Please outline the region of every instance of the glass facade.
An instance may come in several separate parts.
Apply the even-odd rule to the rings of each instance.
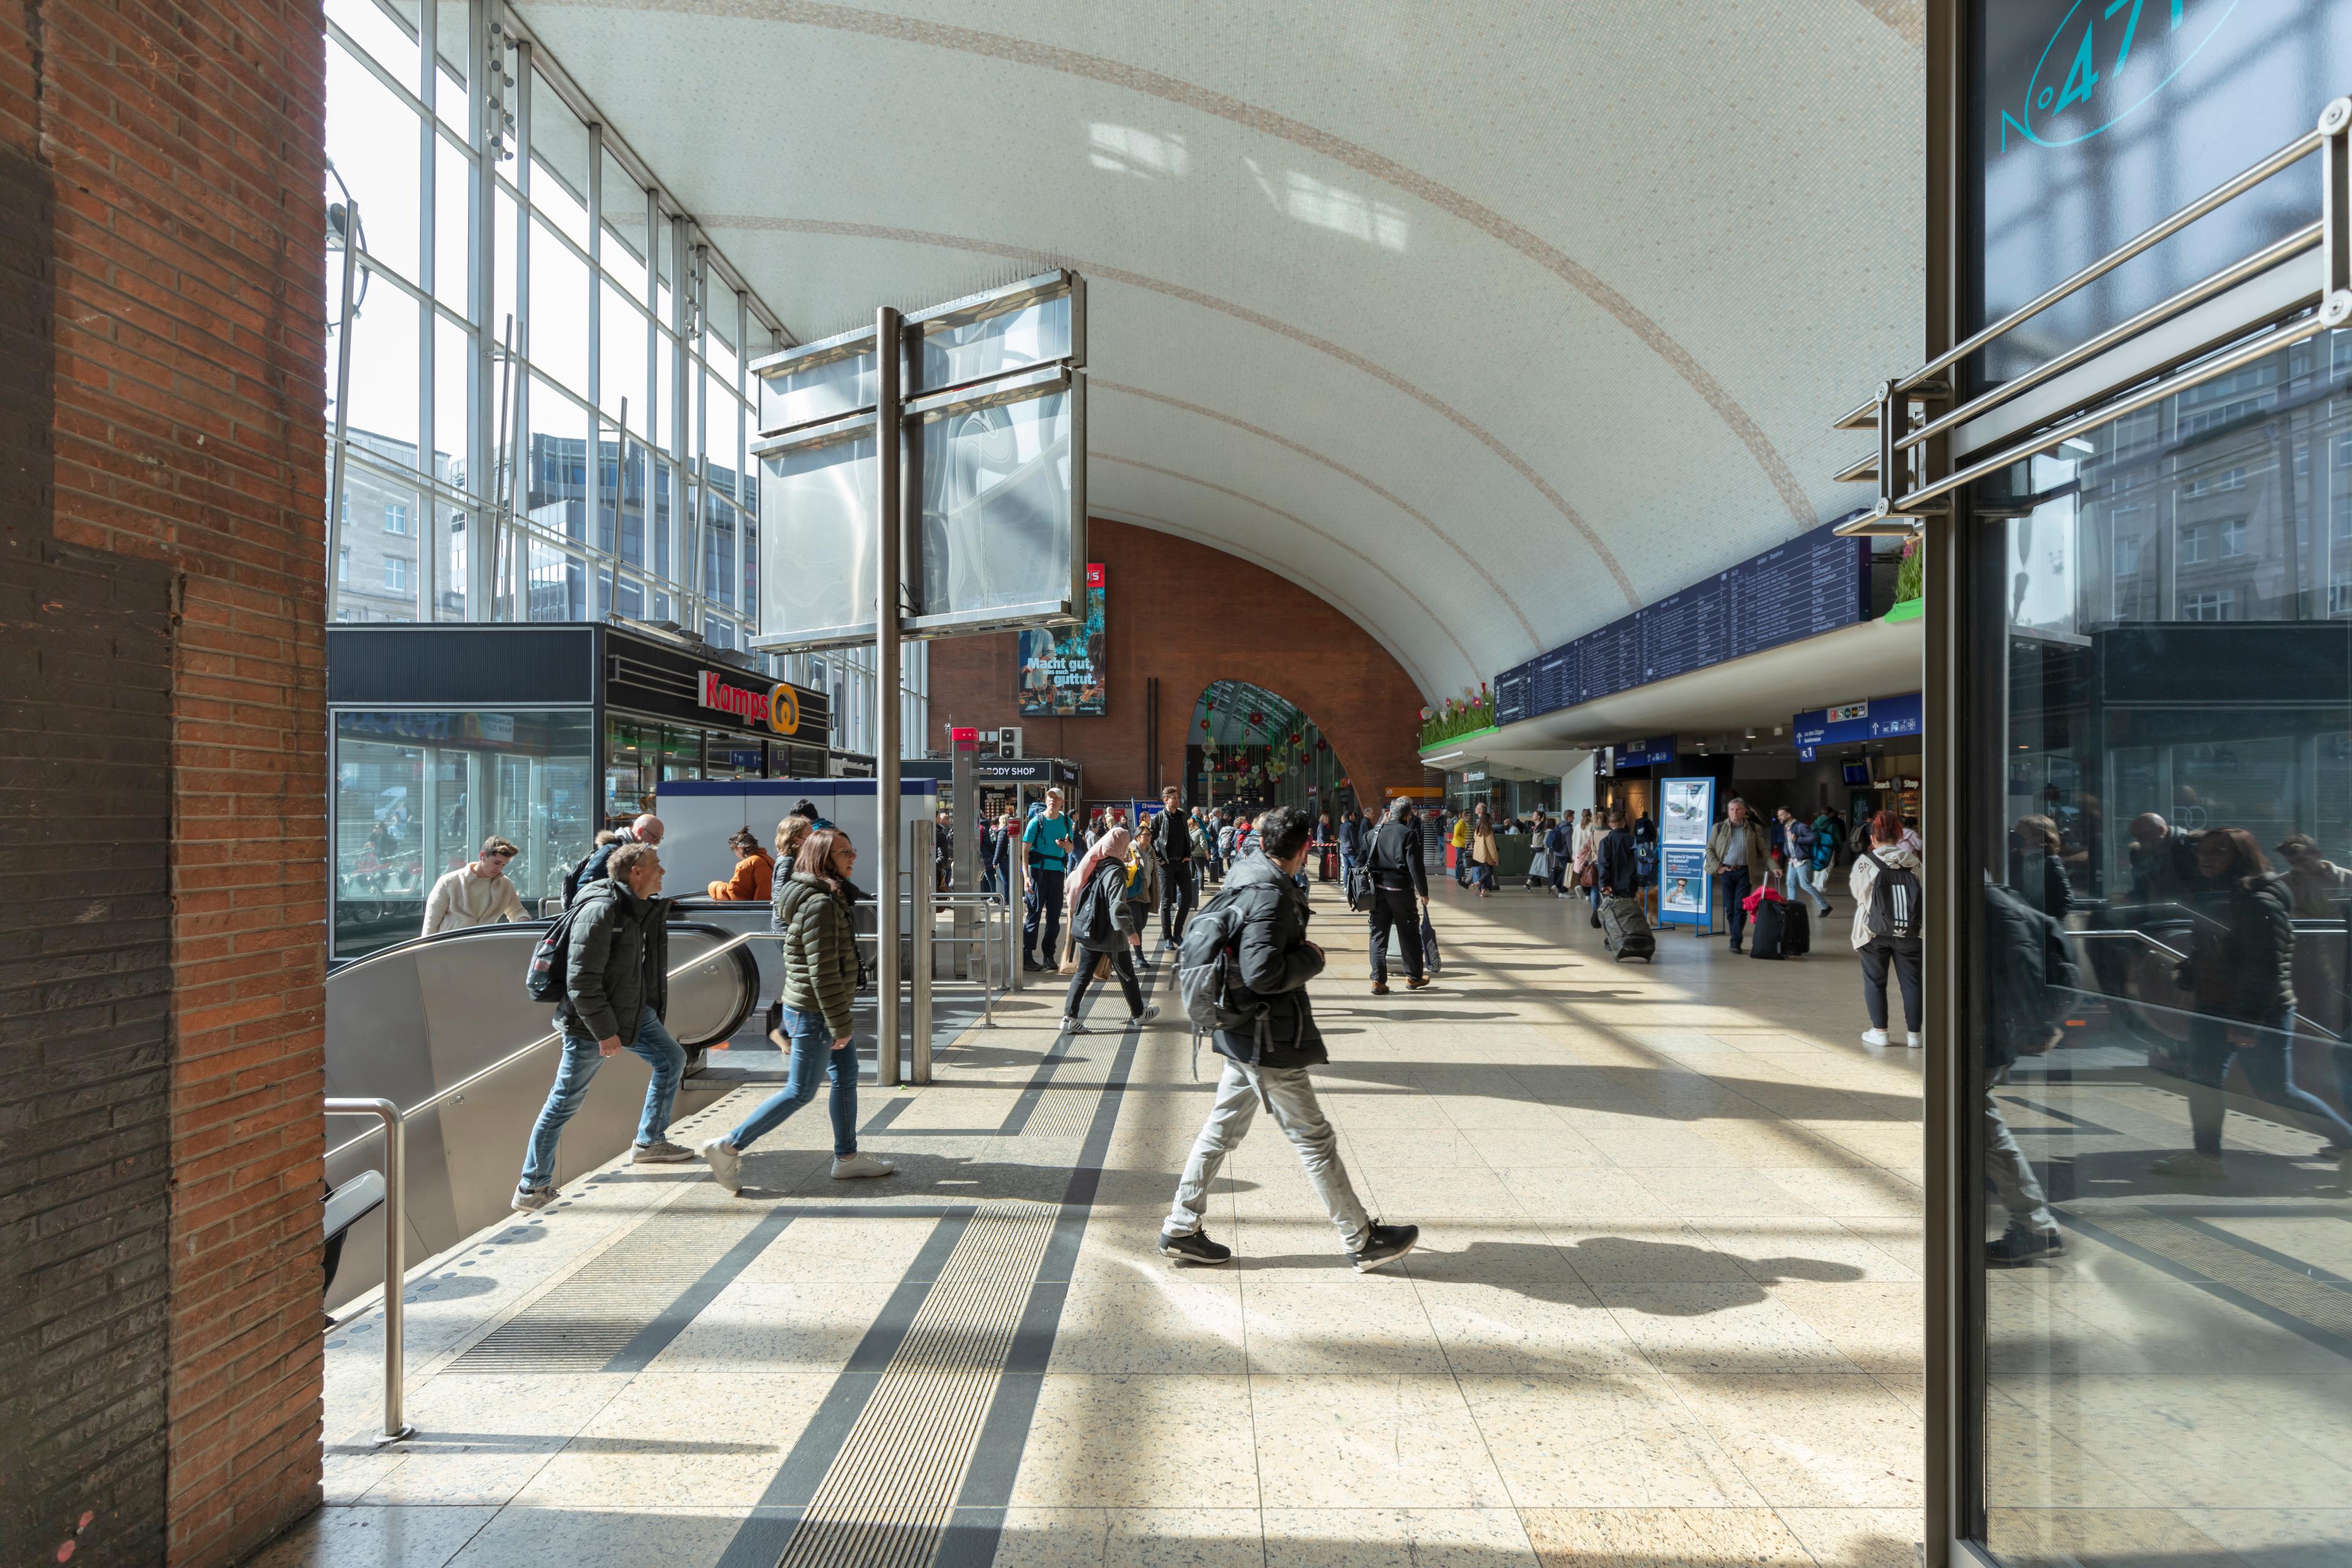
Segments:
[[[339,712],[335,715],[332,802],[332,952],[337,958],[353,958],[420,934],[426,894],[442,872],[467,864],[492,833],[507,837],[521,851],[507,871],[530,910],[541,898],[560,897],[563,871],[593,839],[594,828],[593,720],[585,709],[466,712]]]
[[[668,620],[721,648],[740,647],[756,625],[758,480],[745,456],[756,389],[745,364],[787,342],[779,322],[516,19],[493,0],[328,0],[326,31],[330,469],[342,457],[328,569],[334,620]],[[835,691],[837,731],[870,731],[873,682],[848,678]],[[905,696],[915,737],[928,722],[924,660],[908,658]],[[767,660],[776,678],[824,686],[805,655]],[[347,313],[341,283],[348,244],[353,280]]]
[[[2344,1184],[2352,1173],[2352,1047],[2346,1045],[2352,933],[2352,333],[2326,335],[2011,468],[1974,495],[1979,688],[1999,700],[1971,705],[1969,834],[1982,882],[1969,943],[1979,1112],[1972,1114],[1969,1289],[1980,1310],[1972,1393],[1985,1543],[2002,1562],[2344,1562],[2352,1551],[2352,1232]],[[2016,1235],[2062,1237],[2063,1267],[2016,1267]]]

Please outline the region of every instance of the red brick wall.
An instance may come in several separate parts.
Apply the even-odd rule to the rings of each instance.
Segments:
[[[1089,521],[1089,558],[1105,563],[1109,677],[1104,717],[1063,720],[1024,719],[1016,703],[1017,635],[949,639],[931,646],[931,750],[945,750],[950,725],[1023,725],[1025,751],[1078,761],[1087,798],[1150,796],[1161,783],[1181,783],[1188,725],[1202,690],[1218,679],[1250,680],[1297,703],[1328,738],[1360,797],[1377,802],[1387,785],[1420,785],[1424,779],[1415,747],[1423,698],[1396,659],[1345,615],[1302,588],[1253,563],[1171,534],[1102,519]],[[1159,781],[1146,778],[1146,679],[1159,679]]]
[[[323,669],[323,50],[318,6],[261,0],[34,0],[0,11],[0,150],[35,196],[0,220],[35,223],[46,253],[5,280],[8,313],[43,340],[42,388],[8,386],[6,456],[31,455],[40,492],[9,519],[10,566],[55,579],[47,618],[7,626],[9,679],[68,657],[107,701],[123,702],[147,649],[132,623],[107,648],[90,646],[109,605],[72,584],[116,579],[119,618],[137,616],[137,584],[160,582],[149,703],[169,740],[142,757],[90,757],[84,784],[97,792],[115,769],[168,783],[168,840],[139,844],[122,825],[69,823],[55,830],[40,868],[83,896],[100,920],[142,868],[167,868],[167,1074],[124,1072],[90,1091],[135,1108],[143,1089],[168,1094],[168,1295],[148,1310],[168,1349],[168,1547],[139,1552],[94,1521],[76,1559],[226,1563],[315,1505],[319,1493],[320,1115],[324,826]],[[104,1434],[87,1430],[44,1462],[102,1476]],[[77,954],[80,973],[130,970],[142,952],[128,937]],[[23,1065],[15,1034],[0,1037],[0,1075]]]

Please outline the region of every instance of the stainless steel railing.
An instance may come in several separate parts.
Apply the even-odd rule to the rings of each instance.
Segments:
[[[369,1115],[380,1120],[385,1138],[383,1173],[386,1188],[385,1210],[383,1419],[377,1444],[398,1441],[414,1435],[414,1428],[404,1421],[404,1310],[405,1175],[404,1114],[389,1099],[329,1098],[322,1102],[326,1115]]]
[[[2314,128],[2039,296],[1906,374],[1882,382],[1873,398],[1836,420],[1834,429],[1876,429],[1876,451],[1835,474],[1837,482],[1876,481],[1876,505],[1837,528],[1841,534],[1909,533],[1926,518],[1945,512],[1953,491],[2130,414],[2352,321],[2352,96],[2327,103]],[[1928,417],[1926,409],[1954,395],[1948,372],[2025,322],[2225,205],[2274,177],[2315,151],[2323,162],[2320,218],[2141,312],[1959,405]],[[2294,306],[2310,311],[2056,425],[2049,426],[1938,479],[1924,477],[1924,445],[2191,308],[2315,247],[2322,262],[2313,286]]]

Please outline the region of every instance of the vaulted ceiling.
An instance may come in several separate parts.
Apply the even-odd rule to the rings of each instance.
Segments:
[[[1392,649],[1427,694],[1453,692],[1858,504],[1860,490],[1827,481],[1854,445],[1826,424],[1919,353],[1919,0],[1487,0],[1471,5],[1382,0],[1121,5],[1083,0],[523,0],[521,16],[800,340],[868,321],[878,303],[917,308],[1056,263],[1089,278],[1091,510],[1253,558],[1329,600]]]

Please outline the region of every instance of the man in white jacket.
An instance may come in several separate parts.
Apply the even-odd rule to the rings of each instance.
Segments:
[[[445,874],[436,880],[427,900],[422,935],[526,918],[519,891],[505,871],[518,851],[513,843],[495,835],[485,842],[478,859]]]

